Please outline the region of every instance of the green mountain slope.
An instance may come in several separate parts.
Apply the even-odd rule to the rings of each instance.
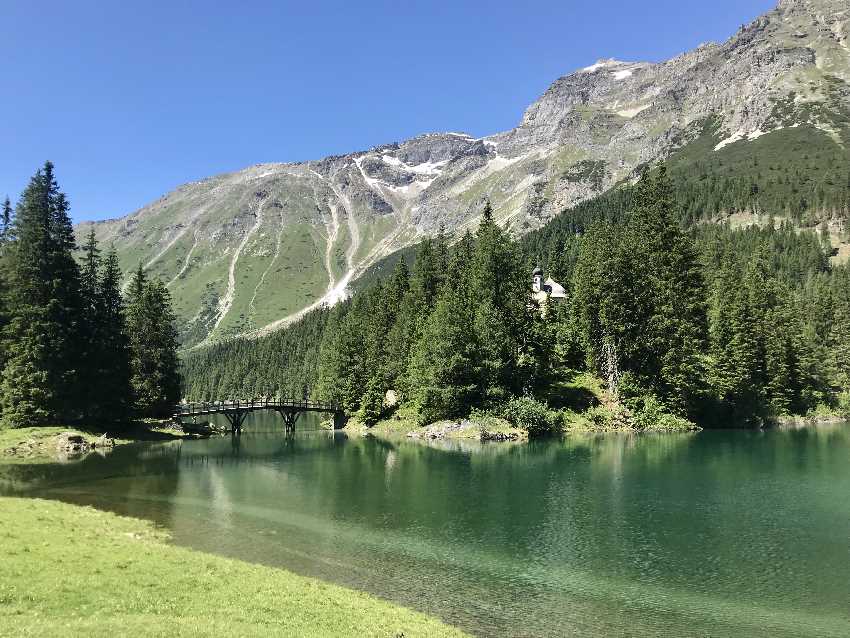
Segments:
[[[843,0],[781,0],[777,8],[744,27],[723,44],[710,43],[659,64],[604,60],[558,79],[525,113],[515,129],[478,139],[462,133],[431,134],[346,155],[300,164],[266,164],[186,185],[124,218],[94,224],[100,241],[115,244],[126,272],[140,263],[166,281],[176,301],[184,346],[206,345],[236,335],[259,336],[288,324],[320,305],[336,303],[350,292],[352,283],[383,258],[434,235],[442,225],[452,234],[476,227],[484,201],[491,201],[498,221],[520,235],[539,229],[560,213],[632,179],[645,164],[667,158],[688,220],[746,215],[741,224],[774,216],[810,226],[825,222],[836,239],[842,235],[847,214],[850,71],[850,10]],[[80,237],[88,232],[89,223],[79,226]]]

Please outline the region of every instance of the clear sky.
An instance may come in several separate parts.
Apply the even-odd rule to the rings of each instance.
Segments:
[[[709,40],[725,41],[742,24],[772,8],[775,0],[652,0],[431,2],[327,2],[173,1],[0,0],[3,45],[0,63],[0,193],[16,200],[31,173],[48,158],[55,162],[60,184],[69,196],[75,221],[121,216],[153,200],[181,183],[263,162],[308,160],[362,149],[432,131],[465,131],[477,137],[514,127],[525,108],[558,77],[603,58],[661,61]]]

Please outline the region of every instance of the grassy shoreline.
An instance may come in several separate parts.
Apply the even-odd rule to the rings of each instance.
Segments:
[[[66,458],[58,447],[61,435],[68,433],[82,437],[92,451],[108,449],[113,446],[146,441],[164,441],[198,437],[180,431],[167,428],[163,422],[143,422],[121,430],[113,428],[90,428],[51,426],[0,429],[0,463],[30,463],[53,462]]]
[[[417,422],[417,415],[408,411],[400,410],[368,427],[355,417],[351,418],[344,428],[345,433],[392,438],[404,437],[413,440],[447,439],[452,440],[482,440],[482,430],[493,435],[500,434],[506,436],[505,440],[516,441],[525,441],[529,437],[526,430],[514,426],[502,419],[489,418],[485,420],[474,417],[458,420],[445,420],[422,426]]]
[[[421,415],[410,405],[403,405],[368,427],[356,415],[350,418],[344,430],[352,435],[369,435],[384,438],[405,438],[422,441],[444,439],[513,442],[525,442],[534,436],[562,436],[572,434],[688,432],[701,429],[694,423],[667,413],[660,404],[648,402],[637,413],[631,410],[614,395],[607,391],[602,380],[589,373],[573,374],[555,384],[544,402],[531,400],[532,406],[525,405],[525,414],[513,412],[472,410],[466,418],[443,420],[422,425]]]
[[[377,636],[391,638],[398,636],[462,636],[467,635],[435,619],[362,593],[281,570],[207,554],[167,544],[167,535],[149,522],[64,503],[34,499],[0,498],[3,523],[0,533],[4,555],[0,565],[0,635],[31,636],[103,636],[128,635],[155,636],[175,635],[198,636]]]

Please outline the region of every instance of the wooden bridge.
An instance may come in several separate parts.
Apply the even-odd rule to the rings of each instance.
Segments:
[[[297,419],[302,412],[319,412],[333,414],[333,421],[334,429],[341,429],[345,424],[345,417],[343,411],[335,405],[312,401],[308,399],[254,399],[246,401],[234,400],[212,402],[188,403],[176,406],[173,418],[178,421],[188,418],[196,419],[197,417],[218,414],[224,415],[230,424],[232,433],[241,433],[243,423],[248,414],[258,410],[270,410],[278,412],[282,417],[286,432],[294,432]]]

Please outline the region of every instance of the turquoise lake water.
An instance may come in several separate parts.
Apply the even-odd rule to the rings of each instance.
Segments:
[[[19,465],[0,468],[0,492],[58,499],[152,520],[169,530],[176,544],[287,569],[364,590],[434,615],[480,636],[850,636],[850,424],[785,431],[711,431],[682,435],[607,435],[523,444],[448,443],[431,447],[406,441],[391,442],[304,429],[317,424],[305,418],[295,436],[284,436],[277,421],[260,418],[248,423],[242,437],[123,446],[106,456],[91,455],[76,464]]]

